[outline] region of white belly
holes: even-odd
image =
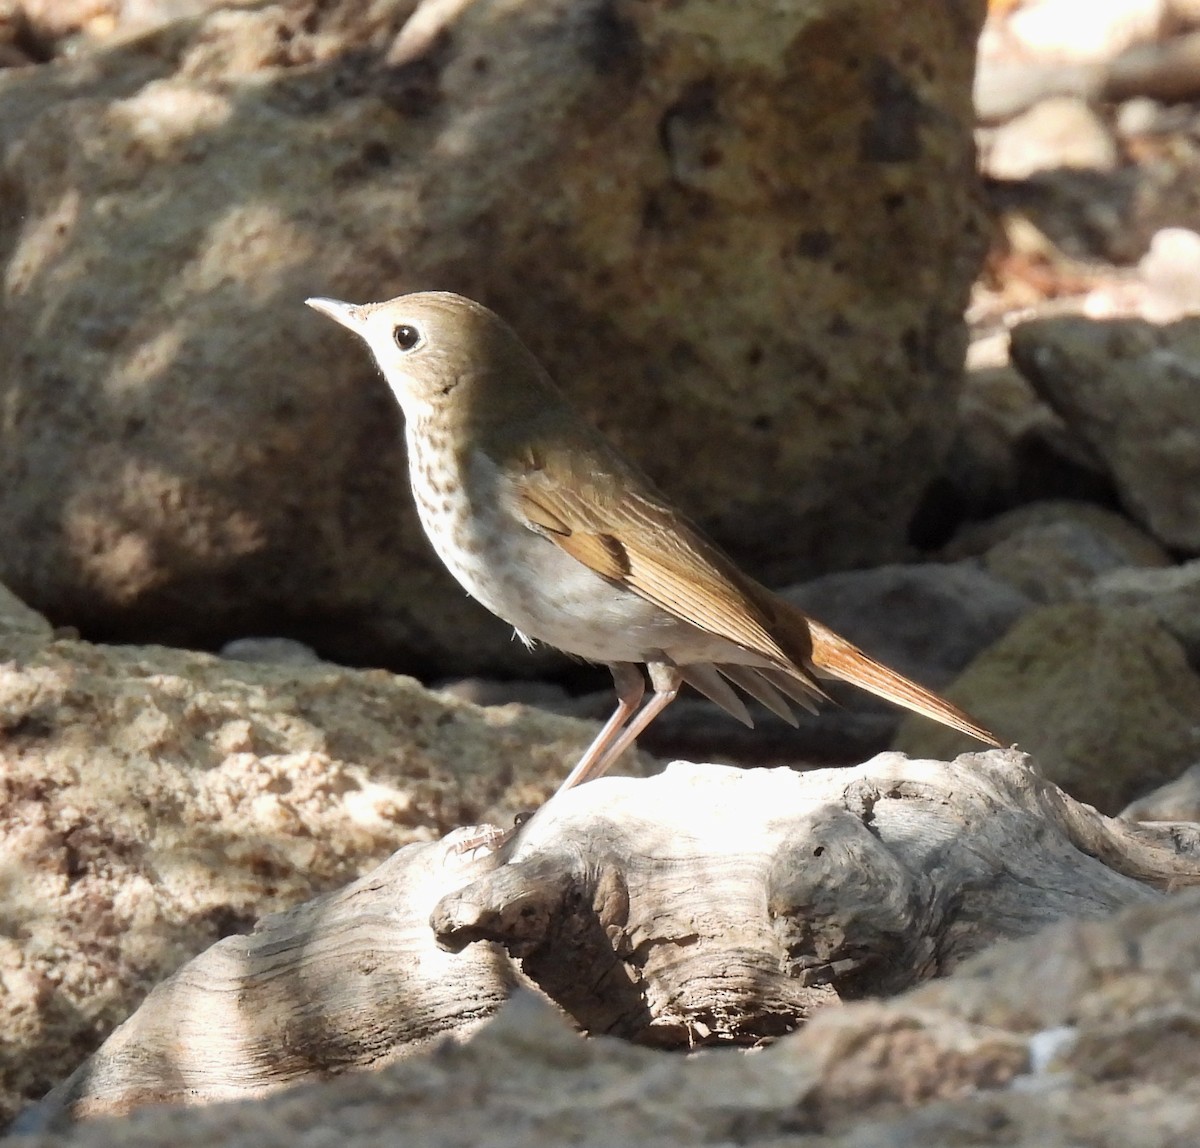
[[[431,477],[409,435],[410,475],[419,518],[438,556],[469,594],[525,636],[594,662],[642,662],[666,655],[680,663],[703,659],[730,644],[714,638],[632,593],[603,579],[542,536],[532,531],[506,510],[501,477],[492,462],[477,454],[469,463],[469,473],[455,475],[453,481]]]

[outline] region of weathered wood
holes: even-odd
[[[251,934],[223,938],[155,988],[133,1015],[69,1078],[17,1121],[17,1130],[38,1130],[72,1119],[121,1114],[148,1104],[206,1102],[259,1096],[286,1084],[327,1077],[348,1069],[372,1067],[433,1044],[447,1034],[463,1036],[496,1011],[522,977],[498,945],[479,945],[457,956],[440,949],[428,925],[431,909],[445,892],[496,863],[495,858],[458,855],[453,834],[442,842],[407,845],[364,877],[341,890],[260,920]]]
[[[196,1102],[247,1096],[404,1056],[442,1037],[467,1035],[526,977],[586,1029],[672,1047],[762,1040],[793,1028],[822,1003],[865,994],[889,994],[950,969],[995,940],[1026,935],[1061,917],[1094,918],[1173,886],[1200,882],[1200,826],[1107,819],[1042,780],[1016,751],[991,751],[940,764],[886,753],[857,768],[804,773],[677,764],[651,780],[608,778],[583,786],[544,808],[499,855],[460,855],[452,841],[408,847],[349,888],[262,921],[250,936],[226,938],[160,985],[92,1058],[23,1122],[29,1128],[62,1118],[118,1113],[151,1102]]]

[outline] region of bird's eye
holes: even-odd
[[[407,352],[413,350],[421,341],[421,335],[416,327],[406,324],[396,325],[393,331],[394,341],[401,351]]]

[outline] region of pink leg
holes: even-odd
[[[639,667],[633,663],[614,663],[609,665],[618,697],[617,708],[554,795],[558,795],[575,786],[604,774],[637,737],[676,696],[682,683],[682,676],[676,667],[658,663],[649,663],[650,679],[655,691],[648,703],[638,712],[645,693],[645,680]],[[477,834],[457,844],[455,851],[460,854],[485,845],[495,852],[508,849],[508,857],[524,829],[540,816],[541,810],[530,819],[523,821],[511,830],[498,836],[488,833]]]
[[[614,663],[609,666],[617,693],[618,705],[614,712],[556,792],[560,793],[605,772],[612,759],[606,752],[610,743],[617,737],[625,723],[636,711],[645,693],[645,681],[639,668],[631,663]]]
[[[631,688],[632,678],[626,677],[618,678],[618,666],[612,667],[619,698],[618,709],[561,786],[558,793],[603,775],[677,695],[682,683],[682,676],[676,667],[652,662],[649,668],[654,692],[649,701],[625,728],[621,728],[641,701],[645,688],[641,675],[631,664],[619,663],[623,670],[634,670],[637,678],[637,689]]]

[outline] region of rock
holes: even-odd
[[[117,28],[121,0],[19,0],[20,19],[29,37],[41,46],[46,55],[52,55],[57,43],[78,36],[105,37]]]
[[[189,1109],[145,1109],[126,1120],[89,1122],[54,1139],[66,1145],[89,1133],[99,1148],[109,1128],[140,1144],[283,1144],[283,1130],[302,1127],[313,1144],[378,1142],[380,1137],[418,1140],[423,1144],[556,1145],[665,1146],[774,1140],[773,1132],[793,1141],[798,1101],[824,1126],[853,1125],[868,1111],[882,1114],[905,1097],[950,1097],[962,1093],[978,1075],[1006,1081],[1020,1072],[1025,1056],[1022,1041],[1003,1033],[869,1004],[813,1031],[813,1038],[784,1042],[755,1056],[733,1053],[685,1057],[606,1038],[581,1039],[549,1005],[530,994],[520,994],[463,1046],[447,1042],[435,1055],[389,1065],[378,1072],[348,1074],[314,1087],[287,1089],[263,1101]]]
[[[968,371],[960,399],[956,435],[940,476],[957,511],[957,520],[987,518],[1034,500],[1063,499],[1106,501],[1113,498],[1111,483],[1097,457],[1036,394],[1028,382],[1010,365]],[[1007,359],[1007,336],[1003,355]]]
[[[1191,1024],[1182,1020],[1196,1009],[1197,962],[1196,929],[1200,919],[1200,897],[1194,889],[1123,910],[1105,921],[1071,921],[1053,925],[1031,939],[1000,945],[976,957],[954,976],[917,988],[906,998],[910,1006],[943,1010],[965,1023],[980,1023],[1031,1036],[1057,1034],[1059,1050],[1041,1071],[1059,1073],[1058,1080],[1069,1088],[1071,1080],[1086,1087],[1105,1079],[1140,1080],[1143,1088],[1155,1081],[1164,1086],[1189,1075],[1199,1050]],[[1134,1136],[1122,1143],[1168,1143]],[[1018,1090],[1028,1100],[1036,1087]],[[1100,1144],[1104,1139],[1087,1137],[1082,1142]],[[1039,1082],[1050,1091],[1051,1079]]]
[[[981,168],[991,179],[1022,180],[1040,170],[1062,168],[1113,171],[1117,166],[1119,158],[1116,143],[1108,126],[1084,99],[1072,96],[1056,96],[1038,102],[1031,109],[1006,123],[985,139],[981,156]]]
[[[68,1073],[165,974],[221,936],[246,929],[259,915],[303,901],[372,867],[406,841],[432,839],[460,825],[490,820],[502,825],[546,798],[593,735],[596,727],[512,706],[490,711],[428,693],[411,679],[320,664],[251,664],[164,648],[108,647],[62,638],[0,594],[0,986],[0,1126],[21,1100],[35,1098]]]
[[[985,47],[986,33],[980,44],[980,53],[973,93],[973,98],[978,122],[983,125],[1001,124],[1033,107],[1042,100],[1058,97],[1075,97],[1093,100],[1102,88],[1105,72],[1104,66],[1089,63],[1068,65],[1019,59],[1013,60],[987,51]]]
[[[1185,128],[1192,115],[1191,109],[1180,109],[1140,95],[1124,101],[1115,109],[1114,127],[1117,137],[1126,145],[1135,144],[1139,137],[1169,134]]]
[[[1117,513],[1085,503],[1065,501],[1045,501],[1019,507],[988,521],[965,526],[943,550],[943,557],[956,561],[979,557],[988,573],[1006,582],[1036,602],[1070,601],[1084,591],[1099,575],[1132,567],[1168,567],[1171,558],[1158,544]]]
[[[314,664],[321,661],[318,655],[309,647],[292,639],[264,637],[235,639],[225,644],[218,653],[223,658],[236,661],[282,665],[287,664]]]
[[[1050,926],[1033,938],[999,945],[975,957],[952,977],[925,985],[908,994],[912,1005],[945,1010],[965,1022],[992,1024],[1007,1030],[1034,1033],[1070,1028],[1075,1038],[1068,1047],[1073,1055],[1059,1055],[1058,1068],[1066,1071],[1073,1061],[1078,1068],[1079,1039],[1091,1030],[1090,1042],[1111,1023],[1114,1035],[1135,1036],[1139,1015],[1146,1019],[1162,1009],[1190,1009],[1194,1003],[1197,960],[1194,929],[1200,918],[1200,898],[1193,889],[1152,902],[1132,906],[1103,921],[1065,921]]]
[[[23,67],[34,63],[32,47],[29,43],[29,28],[25,14],[18,0],[0,0],[0,69],[4,68]]]
[[[1056,261],[1068,260],[1092,264],[1099,262],[1123,264],[1134,263],[1145,253],[1151,235],[1164,224],[1157,220],[1157,212],[1176,209],[1177,203],[1168,208],[1162,205],[1164,196],[1154,184],[1162,182],[1162,175],[1156,180],[1137,165],[1125,165],[1110,173],[1064,168],[1040,171],[1025,181],[991,184],[987,195],[992,211],[1004,217],[1027,221],[1051,246]],[[1045,288],[1037,289],[1035,303],[1044,303]]]
[[[1185,228],[1165,228],[1154,235],[1149,250],[1140,262],[1138,270],[1147,289],[1147,297],[1141,316],[1155,323],[1174,322],[1185,315],[1200,312],[1200,234]]]
[[[1160,33],[1167,20],[1167,0],[1090,0],[1084,19],[1075,0],[1032,0],[1015,9],[1005,22],[1004,33],[1020,51],[1061,63],[1099,62],[1109,60],[1132,46],[1152,39]]]
[[[22,637],[47,642],[53,635],[53,629],[45,618],[27,606],[4,586],[0,583],[0,652],[7,646],[16,647],[15,639]]]
[[[1005,121],[1048,98],[1067,96],[1095,100],[1104,90],[1120,54],[1145,44],[1171,22],[1166,8],[1171,0],[1099,0],[1088,5],[1086,20],[1081,20],[1077,0],[1035,0],[1031,3],[1008,5],[991,13],[980,38],[974,97],[981,124]]]
[[[892,565],[868,570],[830,574],[787,590],[784,596],[885,663],[937,690],[957,676],[978,654],[1002,637],[1033,604],[1030,599],[972,562],[953,564]]]
[[[981,517],[1011,506],[1018,481],[1014,442],[1028,424],[1040,417],[1053,417],[1018,372],[1007,367],[988,367],[967,372],[959,402],[956,433],[943,467],[942,480],[949,488],[964,517]]]
[[[366,301],[417,288],[453,288],[486,301],[508,318],[591,416],[759,574],[780,581],[900,553],[908,517],[945,450],[965,339],[960,318],[982,243],[972,190],[969,85],[981,7],[916,9],[900,24],[886,0],[839,0],[817,7],[751,0],[714,33],[710,4],[613,5],[606,0],[463,4],[282,1],[206,13],[53,65],[0,74],[0,250],[7,288],[0,324],[0,393],[7,413],[0,451],[0,577],[49,615],[94,637],[218,646],[248,632],[295,637],[335,660],[425,673],[534,673],[543,668],[463,595],[430,557],[407,492],[398,413],[365,354],[301,304],[313,292]]]
[[[1157,324],[1174,322],[1185,316],[1200,313],[1200,277],[1195,270],[1195,262],[1200,256],[1200,235],[1186,228],[1168,227],[1155,232],[1149,240],[1148,250],[1140,259],[1135,273],[1116,270],[1093,286],[1082,299],[1079,313],[1090,319],[1118,319],[1141,318]],[[1177,127],[1174,134],[1190,134]]]
[[[1083,591],[1082,597],[1105,606],[1139,607],[1149,611],[1180,644],[1193,666],[1200,669],[1200,559],[1182,565],[1158,569],[1130,568],[1115,570],[1100,576]]]
[[[1157,42],[1132,46],[1115,59],[1107,69],[1101,95],[1106,101],[1115,102],[1135,96],[1144,96],[1164,101],[1180,103],[1195,100],[1200,91],[1200,33],[1193,32]]]
[[[1188,768],[1181,776],[1157,788],[1150,793],[1129,804],[1121,813],[1121,817],[1135,821],[1200,821],[1200,762]]]
[[[1138,319],[1100,323],[1073,316],[1029,321],[1014,328],[1011,345],[1014,363],[1064,419],[1104,459],[1127,511],[1165,544],[1196,554],[1200,547],[1200,319],[1186,319],[1161,329]]]
[[[1008,634],[979,657],[946,693],[1005,741],[1014,741],[1036,758],[1045,776],[1074,796],[1111,815],[1151,788],[1173,779],[1200,756],[1200,677],[1189,667],[1180,645],[1144,610],[1079,603],[1046,606],[1024,616]],[[894,747],[913,756],[949,758],[971,746],[963,736],[906,718]]]
[[[464,678],[437,684],[432,688],[440,695],[481,706],[506,705],[516,703],[535,706],[548,711],[561,713],[570,712],[572,700],[562,686],[552,682],[532,681],[504,681],[476,678]],[[616,703],[611,688],[607,693],[607,701],[602,704],[596,717],[602,720],[607,717]]]

